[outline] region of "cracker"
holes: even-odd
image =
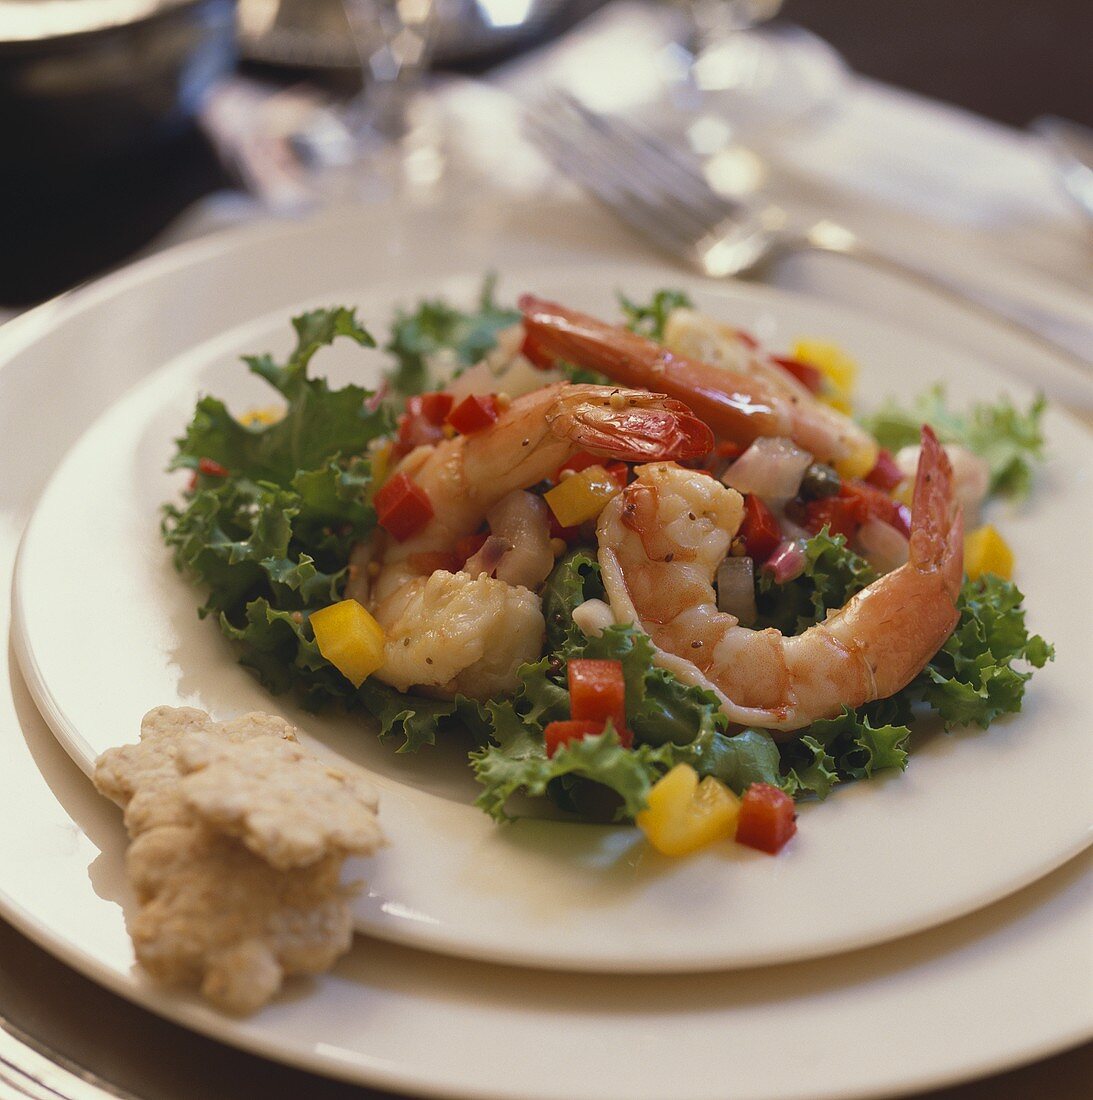
[[[198,732],[184,738],[177,758],[183,775],[181,785],[182,797],[198,818],[223,832],[240,838],[250,850],[281,870],[310,865],[331,854],[371,855],[384,841],[376,816],[377,794],[365,775],[355,768],[329,766],[306,752],[298,743],[267,736],[233,744]]]
[[[352,933],[347,890],[339,880],[346,855],[371,853],[385,841],[376,818],[377,796],[364,774],[353,767],[333,768],[312,757],[297,742],[294,729],[281,718],[255,713],[221,724],[195,708],[158,707],[144,716],[140,743],[107,750],[96,762],[95,786],[122,807],[131,839],[126,868],[141,908],[129,924],[137,959],[153,979],[164,984],[195,984],[216,1007],[238,1014],[254,1011],[276,994],[287,975],[325,971],[350,946]]]

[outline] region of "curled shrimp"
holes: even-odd
[[[787,732],[839,713],[844,705],[853,707],[894,694],[919,673],[955,627],[963,566],[962,515],[954,500],[951,467],[933,432],[925,426],[914,492],[909,561],[854,595],[846,604],[798,636],[787,637],[772,629],[754,631],[740,626],[736,617],[717,609],[712,581],[742,518],[742,498],[713,479],[666,463],[640,467],[636,481],[606,507],[598,522],[599,556],[604,584],[616,622],[641,624],[657,648],[657,662],[685,681],[714,691],[731,722]]]
[[[403,542],[387,541],[378,558],[380,568],[373,590],[378,601],[413,575],[429,572],[438,555],[451,552],[460,536],[475,533],[490,510],[513,491],[528,488],[553,475],[566,460],[582,451],[617,460],[635,462],[662,459],[690,459],[704,456],[713,445],[711,430],[684,405],[661,394],[610,387],[557,383],[514,400],[490,427],[413,450],[399,466],[429,498],[434,515],[418,533]]]
[[[383,536],[371,549],[374,578],[369,590],[360,584],[362,571],[358,568],[346,593],[368,605],[386,633],[385,663],[375,676],[403,690],[413,685],[448,694],[458,691],[479,698],[515,688],[518,665],[540,656],[544,628],[538,595],[482,572],[475,575],[448,560],[459,537],[476,532],[488,514],[518,534],[520,526],[537,522],[535,512],[513,495],[551,476],[569,458],[581,451],[632,462],[660,458],[698,458],[713,446],[711,430],[679,402],[650,392],[560,383],[517,398],[490,427],[413,450],[398,467],[428,496],[434,514],[420,532],[400,543]],[[542,554],[514,554],[510,578],[535,567]],[[507,543],[493,560],[502,568]]]
[[[534,296],[524,294],[518,304],[524,315],[525,347],[538,358],[559,358],[596,370],[625,385],[661,391],[687,403],[720,437],[747,444],[760,436],[789,437],[824,463],[861,462],[861,455],[876,456],[876,442],[847,416],[821,402],[785,370],[750,348],[744,357],[735,352],[740,342],[734,338],[734,353],[730,355],[707,332],[688,345],[707,354],[714,362],[684,356],[639,335]]]

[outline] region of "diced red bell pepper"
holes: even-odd
[[[880,449],[874,468],[866,475],[865,480],[870,484],[886,492],[890,492],[904,480],[904,476],[890,452],[884,449]]]
[[[488,537],[485,532],[462,536],[455,541],[455,554],[463,564],[481,549]]]
[[[454,396],[446,392],[438,391],[421,394],[411,397],[407,403],[408,410],[413,409],[420,412],[429,422],[441,427],[454,406]]]
[[[606,464],[605,468],[610,476],[615,480],[621,490],[625,489],[628,483],[629,477],[629,468],[626,463],[620,461],[612,462]]]
[[[723,459],[736,459],[742,454],[747,447],[736,442],[724,440],[717,443],[715,450],[717,457]]]
[[[549,723],[544,730],[547,757],[553,757],[559,748],[571,741],[602,734],[606,725],[603,721],[585,720],[562,720]]]
[[[404,473],[399,473],[390,479],[377,493],[374,500],[378,521],[396,540],[403,541],[420,531],[434,515],[434,509],[426,493]]]
[[[429,422],[424,416],[416,415],[406,412],[399,416],[397,437],[400,453],[404,454],[416,447],[432,445],[440,441],[443,437],[442,428]]]
[[[832,535],[841,535],[849,541],[854,538],[863,521],[853,500],[843,496],[841,490],[839,495],[806,502],[804,526],[810,533],[817,533],[826,525]]]
[[[563,527],[554,514],[554,513],[548,509],[549,513],[548,518],[550,538],[560,538],[568,544],[575,542],[580,536],[580,526],[575,526]]]
[[[815,367],[790,357],[772,356],[773,361],[788,372],[810,391],[815,394],[821,393],[823,389],[823,373]]]
[[[198,471],[201,475],[216,477],[228,477],[230,472],[224,465],[206,457],[200,457],[198,464]]]
[[[447,423],[463,434],[470,434],[488,427],[498,420],[500,412],[496,397],[492,395],[470,394],[453,408],[447,417]]]
[[[909,511],[886,493],[873,486],[860,481],[845,481],[839,495],[844,493],[856,501],[862,523],[872,518],[881,519],[909,537]]]
[[[808,502],[805,506],[805,527],[811,532],[816,533],[826,524],[831,531],[852,539],[862,524],[873,518],[888,523],[906,536],[910,533],[908,510],[882,491],[873,486],[860,481],[844,480],[838,495]]]
[[[767,505],[756,494],[745,494],[744,499],[744,515],[739,532],[744,540],[747,554],[757,563],[762,563],[772,554],[781,541],[781,533],[777,520]]]
[[[566,471],[579,472],[591,466],[602,464],[603,460],[589,452],[583,451],[570,457],[560,466],[551,479],[556,483],[562,481],[562,476]]]
[[[452,408],[454,400],[451,394],[440,392],[433,392],[411,396],[407,401],[405,412],[399,417],[398,428],[398,443],[408,449],[418,446],[435,444],[443,437],[443,427],[445,419]]]
[[[625,686],[622,664],[617,660],[589,659],[573,659],[568,661],[567,669],[571,711],[572,718],[580,720],[611,721],[624,742],[629,735],[626,731]]]
[[[736,833],[737,842],[775,855],[797,831],[794,801],[788,794],[769,784],[756,783],[751,785],[743,795]]]

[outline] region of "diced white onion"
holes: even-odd
[[[544,581],[554,567],[555,558],[552,550],[548,506],[540,496],[521,490],[513,490],[487,512],[487,520],[491,533],[507,541],[510,548],[497,563],[495,577],[513,586],[522,586],[534,590]]]
[[[812,455],[785,438],[764,437],[757,440],[737,459],[729,466],[721,480],[728,486],[742,493],[753,493],[767,501],[782,502],[796,495],[805,471],[812,462]]]
[[[481,360],[466,370],[446,386],[446,391],[452,394],[457,402],[472,394],[484,395],[504,392],[512,399],[534,391],[559,380],[560,376],[555,370],[544,371],[537,369],[520,352],[523,340],[523,326],[518,324],[497,333],[497,345]]]
[[[572,613],[572,619],[581,631],[588,637],[599,637],[603,631],[614,624],[613,614],[608,604],[598,599],[589,599],[575,608]]]
[[[717,605],[719,610],[735,616],[743,626],[750,626],[755,622],[757,615],[754,585],[754,563],[752,557],[728,557],[721,562],[717,572]]]
[[[909,541],[902,533],[884,521],[874,518],[862,525],[858,532],[857,540],[868,561],[881,572],[888,572],[905,563],[909,555]]]
[[[499,392],[498,377],[487,360],[482,360],[467,369],[447,385],[446,390],[451,393],[456,404],[471,394],[487,395]]]
[[[943,448],[953,469],[953,483],[955,496],[964,509],[966,518],[974,519],[989,490],[990,480],[990,466],[985,459],[959,444],[946,444]],[[917,444],[899,449],[894,461],[904,475],[911,480],[915,477],[921,449]]]

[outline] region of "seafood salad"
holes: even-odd
[[[620,297],[623,318],[609,322],[527,294],[513,310],[496,303],[491,282],[469,311],[435,299],[396,315],[385,350],[393,362],[379,390],[332,386],[310,370],[316,352],[340,338],[373,348],[375,341],[350,308],[319,310],[294,318],[297,346],[283,364],[264,354],[245,362],[278,393],[277,408],[230,412],[215,396],[201,398],[172,464],[191,473],[181,502],[166,505],[162,531],[180,569],[208,593],[200,614],[214,614],[246,665],[274,692],[293,690],[314,710],[332,704],[362,711],[400,751],[422,750],[442,739],[465,738],[483,809],[496,818],[532,813],[537,799],[593,820],[633,820],[659,851],[675,856],[727,838],[774,853],[795,833],[795,800],[826,797],[837,784],[906,766],[914,725],[981,726],[1020,708],[1026,682],[1052,655],[1050,644],[1026,630],[1011,550],[983,514],[993,496],[1026,494],[1041,447],[1040,400],[1023,412],[1007,400],[957,413],[936,388],[907,409],[891,404],[867,416],[852,416],[854,365],[837,346],[804,339],[785,354],[764,350],[750,334],[697,311],[683,292],[658,291],[647,304]]]

